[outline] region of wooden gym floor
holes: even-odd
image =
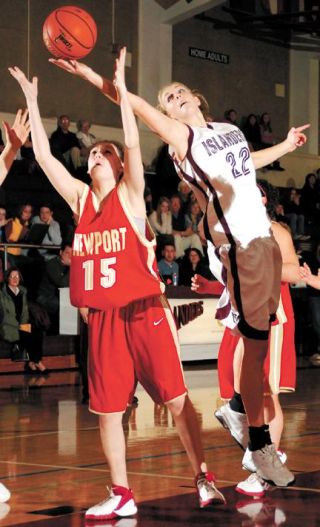
[[[203,429],[203,439],[208,463],[217,475],[218,485],[227,498],[227,505],[202,510],[198,508],[188,461],[179,441],[171,418],[164,407],[155,406],[142,389],[138,389],[139,405],[130,409],[123,420],[128,439],[128,470],[139,508],[138,516],[131,518],[87,523],[87,526],[115,527],[226,526],[320,526],[320,413],[320,368],[312,367],[306,362],[298,368],[298,388],[295,394],[281,396],[286,420],[282,446],[288,455],[288,465],[296,473],[296,482],[293,487],[268,491],[264,499],[254,500],[237,493],[234,489],[236,483],[248,475],[241,468],[242,453],[227,433],[212,416],[218,400],[217,373],[214,366],[187,366],[186,380]],[[105,497],[105,485],[109,483],[105,462],[101,450],[96,416],[89,413],[86,406],[81,403],[81,393],[77,371],[52,372],[48,378],[13,374],[0,376],[0,479],[12,492],[11,500],[6,504],[0,504],[0,526],[75,527],[86,526],[83,510]]]

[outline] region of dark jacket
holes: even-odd
[[[24,324],[29,322],[29,314],[26,294],[26,290],[23,286],[19,286],[20,294],[22,294],[22,313],[19,321],[17,320],[16,315],[15,305],[7,289],[7,285],[4,285],[0,291],[0,338],[9,342],[14,342],[19,340],[19,325]]]

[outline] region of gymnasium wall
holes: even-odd
[[[227,30],[214,29],[212,25],[192,18],[174,26],[172,31],[173,79],[181,81],[202,91],[209,101],[213,118],[222,119],[225,109],[233,107],[238,111],[239,117],[253,113],[270,112],[276,140],[281,140],[287,134],[289,119],[289,53],[287,49],[256,41],[232,34]],[[49,54],[42,43],[42,24],[48,13],[56,7],[68,4],[68,0],[30,0],[30,74],[39,76],[39,103],[48,133],[55,127],[56,116],[63,113],[69,114],[73,122],[82,117],[89,118],[94,124],[93,130],[98,136],[121,137],[119,109],[106,101],[104,97],[88,84],[56,68],[48,63]],[[24,105],[24,98],[19,88],[7,72],[8,65],[18,65],[26,71],[28,64],[27,34],[28,0],[1,0],[0,35],[2,43],[0,57],[0,87],[1,91],[0,106],[0,119],[3,114],[13,114],[17,108]],[[127,45],[132,57],[131,66],[126,69],[127,82],[130,90],[136,92],[138,88],[138,57],[143,60],[144,53],[154,54],[155,67],[161,67],[168,59],[155,37],[157,13],[146,51],[146,45],[139,45],[139,6],[146,4],[150,10],[150,3],[154,5],[156,14],[160,9],[154,0],[115,0],[115,39],[117,43]],[[112,75],[115,56],[111,50],[112,31],[111,0],[77,0],[76,4],[90,12],[98,24],[98,41],[95,49],[84,61],[106,76]],[[160,140],[144,129],[140,131],[144,163],[149,164],[155,156]],[[188,52],[191,47],[217,52],[228,56],[230,64],[190,57]],[[280,89],[280,97],[275,94],[276,83]],[[154,96],[149,95],[148,102],[155,103]],[[152,70],[149,81],[153,82]],[[148,75],[143,81],[148,83]],[[159,20],[159,32],[162,27]],[[144,93],[148,93],[144,86]]]
[[[28,67],[28,55],[30,60],[30,75],[37,75],[39,79],[39,101],[42,117],[54,118],[66,112],[75,121],[80,118],[87,118],[99,125],[120,126],[120,114],[118,108],[106,102],[105,98],[86,83],[62,71],[48,63],[49,54],[42,41],[42,28],[44,20],[51,11],[57,7],[73,3],[60,0],[30,0],[30,39],[28,39],[28,0],[1,0],[0,11],[0,40],[1,44],[0,61],[0,112],[14,113],[17,108],[24,105],[24,98],[20,89],[14,80],[9,75],[6,68],[10,65],[16,65],[26,71]],[[75,4],[91,13],[98,25],[98,40],[95,49],[84,61],[106,76],[112,76],[115,56],[111,51],[112,31],[112,0],[76,0]],[[116,0],[115,37],[117,43],[126,44],[133,56],[137,56],[137,0]],[[137,90],[137,63],[133,61],[132,66],[127,69],[127,83],[133,91]],[[28,40],[31,48],[28,54]]]
[[[173,32],[173,78],[200,90],[206,97],[210,105],[211,112],[216,120],[223,119],[225,109],[236,108],[239,117],[246,116],[251,113],[260,114],[264,112],[270,113],[274,132],[277,140],[283,139],[288,129],[289,95],[289,53],[287,49],[256,41],[232,34],[227,30],[214,29],[212,24],[194,19],[190,19],[175,26]],[[229,64],[188,56],[190,47],[213,51],[228,56]],[[280,97],[275,94],[275,83],[285,86],[285,97]]]

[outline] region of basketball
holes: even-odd
[[[97,29],[95,21],[89,13],[79,7],[73,6],[63,6],[51,12],[46,19],[43,26],[43,40],[49,52],[57,58],[72,59],[79,59],[84,57],[90,53],[94,47],[97,39]]]

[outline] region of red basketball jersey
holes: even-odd
[[[159,295],[163,292],[164,286],[159,277],[155,255],[156,240],[152,231],[147,229],[147,238],[140,233],[132,215],[125,201],[121,183],[106,197],[101,210],[99,210],[94,193],[88,187],[81,200],[80,209],[80,218],[74,236],[70,278],[70,295],[72,304],[78,307],[88,307],[103,310],[109,307],[120,307],[128,304],[135,300],[152,296]]]

